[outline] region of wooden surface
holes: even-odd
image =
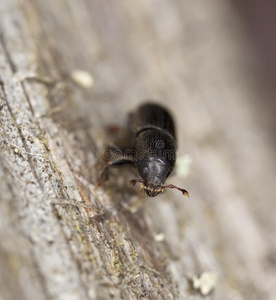
[[[258,59],[252,50],[235,11],[227,0],[195,1],[183,1],[143,0],[139,1],[67,0],[0,0],[0,88],[1,148],[0,189],[0,299],[202,299],[202,295],[191,288],[191,277],[211,270],[217,277],[216,289],[204,299],[275,299],[276,290],[275,187],[275,152],[259,99],[266,96],[258,82]],[[187,175],[171,176],[167,181],[188,189],[191,197],[185,198],[177,191],[169,191],[158,197],[145,199],[138,189],[129,187],[128,181],[138,175],[126,170],[113,171],[110,183],[96,189],[100,152],[111,139],[104,130],[109,123],[123,125],[128,112],[133,109],[144,99],[155,99],[171,108],[178,126],[179,158],[190,163]],[[88,90],[78,86],[69,78],[73,70],[84,70],[92,74],[95,84]],[[33,81],[27,78],[35,74]]]

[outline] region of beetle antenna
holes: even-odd
[[[144,180],[142,179],[132,179],[130,182],[130,184],[134,186],[135,184],[139,182],[140,183],[144,184]]]
[[[187,190],[183,189],[180,188],[172,184],[170,184],[166,186],[162,186],[163,189],[168,188],[173,189],[177,189],[182,192],[182,193],[185,197],[189,197],[189,192]]]

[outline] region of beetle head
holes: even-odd
[[[144,180],[146,186],[152,189],[155,189],[163,185],[165,182],[170,173],[170,169],[162,160],[156,159],[145,159],[144,161],[140,161],[140,162],[137,167],[138,168],[138,172],[143,180]]]
[[[141,189],[143,189],[148,196],[153,197],[157,196],[159,193],[163,192],[166,188],[175,189],[176,189],[182,192],[182,193],[185,197],[189,197],[189,192],[186,190],[178,187],[172,184],[171,184],[164,186],[154,187],[147,185],[144,184],[144,180],[142,179],[134,179],[130,181],[131,186],[132,185],[134,185],[138,182],[142,183],[141,184]]]
[[[171,171],[171,168],[161,160],[157,159],[150,159],[148,160],[143,160],[137,165],[138,171],[142,179],[136,180],[135,179],[131,181],[131,184],[134,185],[138,182],[142,183],[141,184],[141,188],[148,196],[152,197],[156,196],[162,192],[167,188],[173,189],[177,189],[182,192],[183,196],[189,197],[189,193],[185,190],[171,184],[164,186],[164,184]]]
[[[164,191],[164,187],[163,189],[162,186],[157,187],[153,187],[149,185],[146,185],[142,184],[141,189],[143,189],[147,195],[147,196],[154,197],[158,195],[160,193]]]
[[[138,166],[138,171],[143,181],[141,188],[142,189],[143,189],[148,196],[153,197],[157,196],[157,195],[165,190],[162,187],[170,173],[169,169],[165,163],[161,160],[155,159],[149,159],[139,163]]]

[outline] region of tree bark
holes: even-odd
[[[275,282],[276,250],[273,187],[276,168],[270,133],[258,123],[260,116],[258,98],[264,95],[252,74],[257,71],[252,53],[241,24],[228,1],[155,1],[49,0],[0,0],[1,21],[0,66],[1,167],[0,172],[0,295],[3,299],[201,299],[203,295],[192,287],[192,278],[210,270],[217,278],[215,290],[204,299],[274,299],[276,291]],[[97,176],[101,165],[100,153],[111,140],[105,129],[110,124],[123,125],[128,112],[136,107],[141,100],[150,98],[168,106],[174,114],[178,129],[179,149],[178,176],[171,176],[168,181],[187,189],[191,196],[187,200],[175,189],[155,198],[146,198],[127,184],[133,175],[131,170],[112,170],[110,182],[98,187]],[[93,86],[85,90],[82,79],[79,86],[72,76],[74,70],[84,70],[93,76]]]

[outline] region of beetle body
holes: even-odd
[[[156,104],[147,103],[142,105],[138,108],[137,112],[133,114],[131,124],[131,130],[135,140],[134,144],[136,152],[134,163],[138,170],[139,174],[144,181],[144,190],[148,196],[155,196],[162,191],[162,188],[167,178],[174,168],[176,156],[175,126],[172,118],[166,109]]]
[[[133,164],[137,169],[141,179],[131,181],[132,185],[138,182],[142,183],[142,188],[148,196],[153,197],[164,191],[165,188],[175,188],[181,190],[184,195],[189,196],[188,192],[173,185],[164,186],[166,180],[174,168],[176,159],[176,146],[177,148],[174,122],[168,110],[158,104],[150,103],[145,103],[138,107],[138,108],[134,113],[130,114],[129,122],[129,128],[128,128],[133,151],[131,156],[123,156],[119,159],[108,163],[108,167],[118,166],[129,163]]]

